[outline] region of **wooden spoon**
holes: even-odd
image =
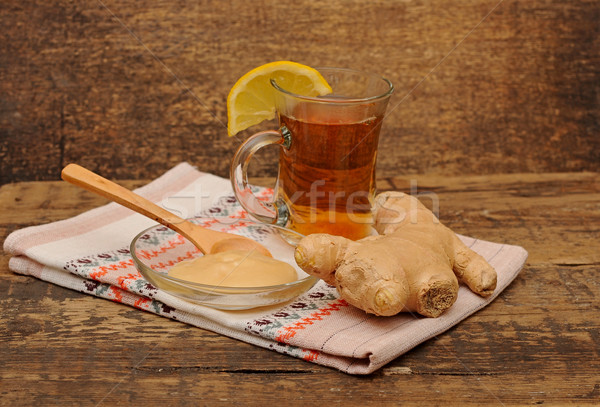
[[[203,254],[221,252],[229,250],[235,250],[256,251],[267,256],[272,257],[270,253],[264,246],[253,240],[245,237],[207,229],[179,217],[131,191],[76,164],[69,164],[62,170],[61,179],[100,195],[154,220],[184,236],[198,248]]]

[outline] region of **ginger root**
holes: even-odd
[[[355,242],[342,237],[325,234],[314,234],[304,237],[299,243],[295,251],[296,262],[305,272],[319,277],[329,284],[336,286],[341,297],[351,304],[369,313],[384,316],[394,315],[400,312],[415,312],[428,317],[438,317],[456,301],[459,281],[466,284],[472,291],[484,297],[492,294],[496,286],[496,272],[485,259],[464,245],[454,232],[439,222],[436,216],[415,197],[399,192],[385,192],[375,197],[374,226],[379,234]]]

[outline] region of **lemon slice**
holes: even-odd
[[[232,88],[227,99],[228,123],[228,133],[230,137],[252,126],[275,117],[275,90],[269,80],[274,79],[281,88],[296,94],[306,96],[318,96],[331,93],[332,89],[320,73],[312,68],[298,63],[287,61],[277,61],[260,66],[247,73],[238,80]]]

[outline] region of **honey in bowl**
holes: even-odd
[[[255,251],[229,250],[220,253],[210,254],[190,260],[181,261],[173,266],[169,271],[169,276],[182,280],[207,285],[222,287],[259,287],[279,285],[294,282],[298,278],[296,270],[288,263],[268,257]]]

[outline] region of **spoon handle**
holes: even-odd
[[[119,185],[103,177],[76,164],[68,164],[62,171],[61,175],[62,179],[68,182],[100,195],[126,207],[174,230],[187,237],[191,226],[188,221],[162,208],[150,201]]]

